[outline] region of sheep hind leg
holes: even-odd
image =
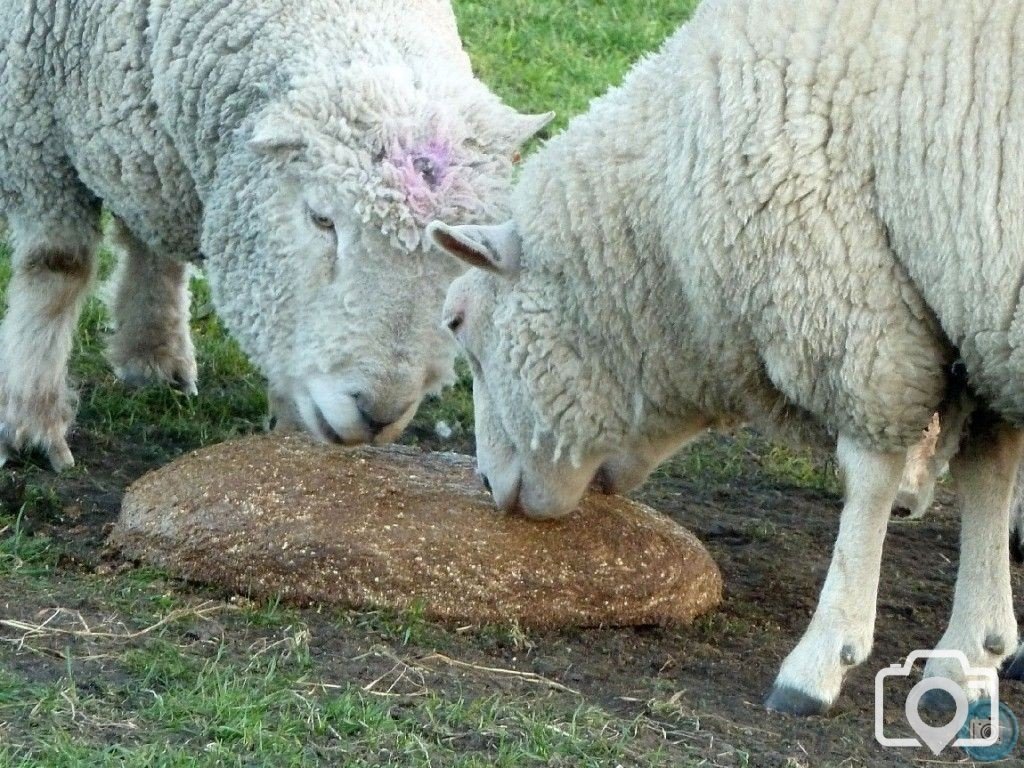
[[[1024,464],[1018,471],[1010,517],[1010,550],[1013,561],[1018,564],[1024,564]]]
[[[800,715],[825,714],[837,698],[846,672],[867,658],[872,647],[881,557],[887,524],[905,461],[904,453],[882,453],[865,449],[842,435],[839,440],[837,455],[844,477],[846,496],[831,564],[811,623],[796,647],[785,659],[766,704],[769,709]]]
[[[1018,470],[1010,515],[1010,529],[1009,546],[1012,559],[1018,565],[1024,562],[1024,462]],[[1024,644],[1020,644],[1013,656],[1006,660],[1000,670],[1000,674],[1004,679],[1024,681]]]
[[[8,288],[8,308],[0,328],[0,465],[4,464],[15,451],[32,448],[43,450],[55,470],[62,471],[75,463],[65,439],[75,412],[75,397],[67,386],[67,365],[77,321],[95,270],[95,251],[99,238],[99,206],[83,205],[65,220],[51,224],[35,220],[30,216],[11,216],[11,231],[14,248],[12,261],[13,271]]]
[[[122,221],[114,219],[113,243],[121,251],[115,278],[115,289],[111,308],[116,329],[108,341],[107,357],[119,379],[132,387],[161,381],[187,394],[197,394],[197,368],[189,324],[190,302],[187,263],[154,252],[130,232]]]
[[[1017,473],[1010,513],[1010,524],[1009,547],[1012,560],[1018,565],[1024,564],[1024,463],[1023,461]],[[1006,660],[1000,670],[1000,674],[1004,679],[1024,681],[1024,642],[1018,646],[1014,655]]]
[[[1024,445],[1024,431],[1011,426],[990,412],[980,411],[971,419],[961,451],[951,460],[951,471],[962,507],[960,559],[952,612],[948,628],[937,646],[937,650],[960,652],[971,669],[998,669],[1017,647],[1017,625],[1013,607],[1009,559],[1009,542],[1007,534],[1013,490]],[[958,659],[947,656],[929,658],[924,675],[948,678],[965,687],[969,698],[979,698],[979,686],[987,688],[993,681],[993,676],[970,675]],[[947,709],[952,700],[945,692],[933,690],[921,702],[936,709]]]
[[[999,674],[1003,679],[1020,681],[1024,680],[1024,645],[1019,645],[1013,656],[1009,657],[1000,668]]]

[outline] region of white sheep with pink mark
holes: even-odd
[[[74,325],[94,271],[101,205],[114,215],[115,242],[123,253],[111,304],[116,325],[108,353],[118,375],[129,382],[163,380],[192,393],[196,388],[196,368],[188,321],[187,263],[203,255],[216,309],[236,339],[269,379],[275,410],[321,438],[349,443],[395,438],[425,395],[452,377],[453,345],[436,327],[445,287],[460,270],[424,250],[421,231],[434,216],[485,221],[503,213],[516,149],[550,118],[520,116],[473,76],[448,0],[208,0],[118,0],[30,2],[0,6],[0,214],[8,220],[15,267],[0,337],[0,464],[14,449],[39,446],[58,469],[73,463],[65,438],[74,407],[64,378]]]

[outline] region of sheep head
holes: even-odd
[[[616,311],[614,307],[584,307],[609,294],[596,285],[558,271],[565,258],[544,258],[542,238],[525,243],[513,221],[499,226],[449,225],[434,221],[426,231],[434,244],[474,269],[455,280],[448,291],[442,320],[461,348],[472,370],[478,469],[499,507],[540,518],[560,517],[572,511],[589,488],[608,493],[624,493],[644,482],[654,468],[709,425],[697,410],[671,422],[645,419],[647,405],[637,377],[616,370],[611,347],[623,341],[610,334],[600,314]]]
[[[426,80],[405,64],[371,66],[352,65],[335,74],[297,81],[285,97],[268,104],[241,133],[237,151],[223,163],[218,184],[207,205],[204,240],[215,304],[229,328],[269,379],[275,415],[286,424],[301,426],[322,439],[349,444],[392,441],[406,427],[424,396],[437,391],[453,377],[454,345],[436,322],[446,287],[462,269],[427,252],[422,236],[426,224],[439,214],[484,222],[505,212],[514,156],[523,142],[551,118],[522,116],[505,106],[478,81],[461,76],[456,82]]]

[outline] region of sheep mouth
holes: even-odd
[[[615,495],[617,491],[615,480],[606,466],[601,466],[594,475],[589,485],[591,489],[604,495]]]
[[[528,517],[530,516],[523,507],[521,503],[522,479],[521,474],[517,479],[512,489],[503,499],[499,500],[492,491],[492,497],[501,511],[508,514],[520,514]]]

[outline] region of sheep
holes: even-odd
[[[965,508],[957,588],[948,629],[936,647],[963,652],[971,667],[997,667],[1016,647],[1007,535],[1009,501],[1022,447],[1024,353],[1018,290],[1024,269],[1024,165],[1024,87],[1008,68],[1014,40],[1024,35],[1024,2],[991,3],[926,0],[910,5],[842,0],[705,0],[690,22],[525,164],[512,196],[512,220],[498,225],[432,223],[426,232],[436,245],[475,268],[451,284],[442,315],[473,369],[479,468],[500,508],[553,518],[572,510],[592,482],[613,493],[628,490],[686,442],[723,423],[754,421],[796,439],[835,445],[846,495],[831,565],[809,628],[783,663],[766,707],[796,714],[825,713],[836,699],[846,672],[866,660],[871,650],[883,539],[907,454],[937,411],[945,421],[957,407],[955,370],[961,365],[971,397],[979,402],[949,467]],[[926,674],[965,684],[967,672],[948,654],[928,660]],[[942,704],[935,690],[925,702]]]
[[[269,380],[271,401],[282,422],[299,423],[320,439],[349,443],[391,440],[404,428],[423,396],[453,378],[454,345],[436,326],[445,288],[460,270],[428,256],[421,235],[427,222],[438,214],[487,222],[505,214],[514,155],[551,117],[518,115],[474,77],[447,0],[210,0],[99,0],[91,2],[29,0],[0,6],[0,210],[7,219],[13,250],[13,274],[0,335],[0,465],[18,448],[40,447],[57,470],[74,464],[65,438],[75,409],[65,373],[75,322],[94,272],[102,205],[113,214],[113,240],[122,252],[112,303],[114,326],[108,353],[116,374],[128,383],[165,381],[191,394],[196,391],[196,367],[188,320],[187,264],[202,257],[216,309],[235,339]]]

